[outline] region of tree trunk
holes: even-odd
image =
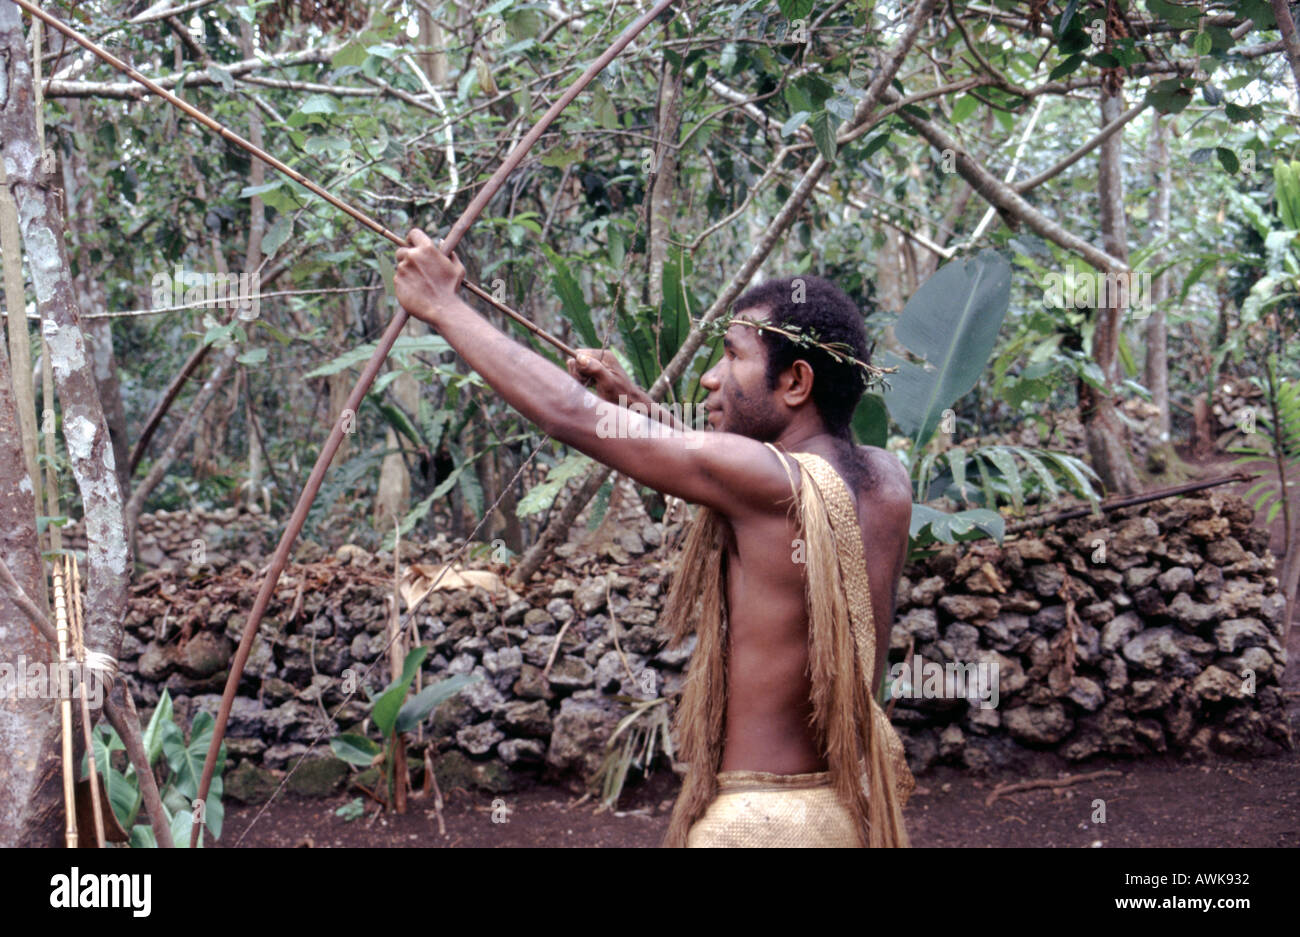
[[[1169,406],[1166,311],[1163,304],[1169,295],[1170,273],[1166,270],[1154,278],[1148,300],[1152,307],[1146,325],[1145,383],[1159,412],[1158,419],[1159,443],[1166,444],[1171,441],[1171,422]],[[1152,122],[1149,153],[1156,193],[1151,215],[1152,229],[1149,236],[1157,241],[1168,237],[1170,229],[1171,181],[1167,142],[1168,130],[1166,122],[1156,115]],[[1163,247],[1150,261],[1155,266],[1162,266],[1169,253]]]
[[[33,104],[33,76],[18,9],[14,4],[0,4],[0,56],[8,60],[8,85],[0,91],[0,141],[19,215],[23,239],[61,405],[68,458],[82,498],[87,542],[86,646],[118,658],[122,639],[122,622],[126,607],[129,552],[125,535],[122,496],[109,434],[78,316],[66,251],[64,222],[58,193],[42,175],[39,155],[41,151]]]
[[[662,59],[656,120],[657,140],[649,177],[649,219],[647,243],[647,279],[648,301],[653,309],[660,310],[663,300],[663,272],[672,220],[675,214],[674,194],[678,160],[676,146],[680,135],[682,82],[681,70],[673,68],[666,56]]]
[[[40,478],[37,466],[37,426],[29,326],[26,311],[26,301],[21,254],[21,239],[16,206],[7,188],[4,167],[0,160],[0,251],[3,255],[4,299],[7,316],[10,360],[17,363],[11,367],[12,387],[26,469],[33,484],[36,501],[40,502]],[[42,610],[48,612],[49,605],[43,576],[38,591],[32,596]]]
[[[1297,99],[1300,100],[1300,38],[1297,34],[1296,25],[1290,11],[1288,0],[1270,0],[1279,31],[1282,36],[1287,59],[1295,82]]]
[[[63,828],[60,726],[57,700],[16,693],[16,698],[0,698],[0,847],[58,845]],[[32,478],[26,467],[6,351],[0,346],[0,556],[26,594],[37,602],[45,584],[35,524],[36,508]],[[6,589],[0,588],[0,642],[5,664],[13,666],[17,674],[24,674],[27,663],[44,664],[51,660],[50,645],[12,601]]]
[[[421,46],[431,50],[417,53],[417,60],[434,86],[439,88],[447,82],[448,65],[442,29],[433,20],[426,8],[419,11],[419,33],[418,40]]]
[[[1119,419],[1115,409],[1115,397],[1112,392],[1100,390],[1080,381],[1080,408],[1092,464],[1111,494],[1131,494],[1138,490],[1139,480],[1131,459],[1127,427]],[[1127,263],[1128,256],[1122,173],[1122,131],[1106,138],[1100,149],[1098,185],[1103,248],[1107,255]],[[1110,388],[1117,388],[1120,382],[1118,355],[1120,332],[1125,311],[1114,292],[1107,290],[1108,295],[1099,298],[1093,341],[1093,356],[1105,376]],[[1124,111],[1122,91],[1103,82],[1101,97],[1101,125],[1106,126]]]
[[[118,478],[124,497],[129,493],[129,458],[126,418],[115,362],[112,333],[112,320],[107,318],[88,319],[83,317],[82,322],[93,352],[92,364],[111,439]],[[65,191],[68,199],[70,228],[79,244],[97,225],[94,216],[95,194],[83,149],[78,144],[84,132],[83,104],[79,101],[70,101],[67,106],[72,117],[76,135],[74,144],[62,160]],[[107,298],[99,271],[92,270],[88,257],[82,256],[79,275],[74,279],[79,307],[83,313],[107,311]]]
[[[178,425],[167,445],[152,465],[150,470],[135,488],[124,510],[125,524],[133,537],[138,518],[149,495],[158,485],[193,432],[196,421],[200,418],[234,366],[238,352],[238,346],[231,344],[219,354],[211,374],[195,396],[189,409]]]

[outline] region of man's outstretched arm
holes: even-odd
[[[445,259],[432,240],[417,229],[407,237],[413,247],[399,249],[396,282],[398,300],[409,313],[432,326],[511,406],[551,436],[661,492],[710,506],[730,516],[756,512],[766,513],[789,496],[789,482],[778,460],[758,442],[741,435],[671,429],[638,413],[598,399],[563,370],[501,332],[459,298],[458,290],[465,271],[458,261]]]

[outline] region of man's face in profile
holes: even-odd
[[[743,435],[765,442],[777,439],[789,420],[775,401],[777,391],[769,390],[766,376],[767,350],[756,327],[735,321],[723,336],[723,357],[701,379],[701,385],[710,392],[704,404],[708,412],[708,425],[711,429]],[[733,318],[764,322],[769,314],[763,306],[737,311]]]

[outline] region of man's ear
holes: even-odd
[[[793,409],[810,399],[814,378],[813,368],[804,359],[798,359],[782,374],[782,398],[785,405]]]

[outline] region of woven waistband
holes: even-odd
[[[831,786],[830,772],[826,771],[809,773],[787,774],[750,770],[731,770],[720,772],[716,775],[719,793],[727,793],[739,791],[781,791],[818,788]]]

